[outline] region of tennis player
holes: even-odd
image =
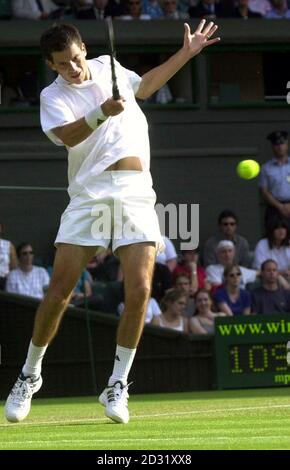
[[[41,125],[44,132],[54,144],[67,146],[68,154],[69,204],[62,216],[59,230],[55,242],[57,247],[52,278],[48,291],[37,311],[32,338],[24,367],[7,400],[5,408],[7,421],[20,422],[29,414],[33,394],[42,386],[41,365],[46,350],[56,333],[74,287],[84,268],[98,249],[106,249],[111,241],[113,250],[119,257],[124,275],[125,295],[125,309],[118,326],[116,351],[112,374],[98,401],[105,407],[105,415],[117,423],[129,422],[128,401],[128,376],[143,329],[147,303],[150,297],[151,283],[156,251],[162,249],[163,244],[154,207],[156,198],[149,169],[150,157],[147,121],[135,99],[146,99],[160,88],[181,68],[205,47],[217,43],[220,38],[212,38],[218,27],[213,23],[202,20],[193,35],[188,24],[184,25],[185,29],[183,47],[161,65],[140,76],[116,63],[116,72],[121,98],[117,100],[112,99],[112,81],[109,55],[90,60],[86,59],[86,48],[78,31],[73,25],[64,24],[51,27],[41,36],[41,47],[48,66],[59,75],[41,94]]]

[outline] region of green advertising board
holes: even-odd
[[[234,388],[267,387],[273,387],[290,386],[290,366],[287,362],[287,344],[290,340],[290,315],[275,314],[275,315],[265,315],[233,317],[220,317],[216,319],[215,328],[215,350],[217,387],[221,389]]]

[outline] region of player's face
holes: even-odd
[[[80,84],[89,79],[90,75],[86,60],[87,51],[84,44],[80,47],[74,42],[70,47],[60,52],[52,52],[52,61],[47,61],[50,68],[60,74],[64,79],[70,83]]]

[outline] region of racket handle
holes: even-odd
[[[120,99],[120,95],[118,87],[116,83],[114,83],[112,88],[113,98],[114,100],[118,100]]]

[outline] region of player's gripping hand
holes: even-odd
[[[103,112],[105,116],[115,116],[119,114],[124,111],[125,107],[124,105],[125,101],[126,100],[122,97],[121,96],[119,100],[114,100],[113,97],[108,99],[101,105],[102,112]]]

